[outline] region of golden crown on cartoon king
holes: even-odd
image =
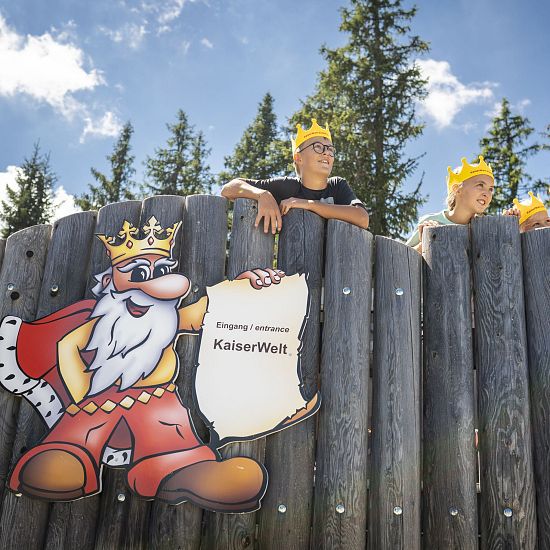
[[[178,222],[164,230],[153,215],[146,223],[143,228],[143,232],[146,236],[142,239],[137,239],[138,229],[127,221],[124,221],[122,228],[118,234],[118,239],[123,241],[116,244],[117,238],[99,234],[97,236],[104,244],[111,260],[112,266],[129,259],[146,254],[158,254],[166,257],[170,257],[176,234],[182,222]],[[162,232],[165,232],[165,237],[161,238]]]
[[[451,191],[454,185],[459,184],[474,176],[481,175],[486,175],[494,179],[493,173],[490,165],[485,162],[483,156],[480,155],[478,164],[470,164],[465,157],[461,158],[461,166],[452,170],[450,166],[448,166],[447,171],[448,171],[447,182],[448,191]]]
[[[530,191],[528,193],[530,198],[520,202],[516,197],[513,202],[518,209],[520,213],[519,223],[520,225],[526,221],[535,214],[539,212],[546,212],[546,208],[540,197],[535,197],[534,193]]]
[[[316,137],[324,137],[332,141],[330,131],[327,123],[324,129],[318,124],[316,119],[312,117],[311,122],[311,126],[309,130],[304,130],[300,124],[296,124],[297,133],[295,138],[291,138],[292,146],[292,152],[295,153],[297,149],[302,143],[311,138]]]

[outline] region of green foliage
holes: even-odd
[[[502,210],[511,206],[514,198],[521,194],[525,194],[528,190],[539,191],[544,190],[544,182],[537,182],[531,186],[532,179],[526,172],[526,161],[541,149],[540,145],[530,139],[534,131],[528,119],[518,114],[512,114],[508,100],[504,98],[501,104],[499,113],[493,118],[488,135],[480,139],[480,149],[485,161],[491,165],[495,180],[495,192],[490,206],[487,210],[487,214],[500,214]]]
[[[6,238],[11,234],[21,229],[39,224],[49,223],[52,213],[52,189],[57,179],[50,167],[50,155],[41,155],[39,143],[35,143],[31,157],[25,159],[16,177],[16,189],[7,185],[7,201],[1,201],[1,215],[4,225],[1,237]]]
[[[221,186],[236,177],[256,179],[264,179],[288,173],[292,168],[290,143],[280,139],[280,133],[277,126],[276,116],[273,110],[274,100],[270,93],[266,93],[259,105],[257,114],[254,120],[245,130],[232,155],[225,157],[224,162],[225,170],[219,174],[218,181]]]
[[[337,152],[334,173],[346,178],[359,198],[365,203],[371,216],[370,228],[373,233],[399,237],[406,233],[417,219],[417,209],[425,201],[419,194],[422,177],[413,192],[403,192],[403,186],[416,170],[419,157],[404,157],[404,150],[409,141],[422,135],[423,127],[415,118],[415,104],[425,96],[425,82],[413,60],[418,56],[428,51],[428,44],[410,33],[409,22],[414,18],[417,8],[403,9],[400,0],[350,0],[351,6],[341,10],[342,18],[340,30],[348,34],[347,44],[337,49],[322,47],[321,51],[329,66],[320,73],[316,92],[305,100],[302,107],[291,119],[293,125],[297,123],[308,124],[312,117],[317,118],[320,124],[329,123]]]
[[[123,200],[131,200],[135,198],[132,190],[135,184],[132,180],[135,170],[133,166],[134,157],[130,153],[130,140],[134,130],[131,123],[127,122],[122,129],[118,140],[111,155],[106,157],[111,166],[111,179],[93,167],[91,172],[98,185],[88,184],[89,192],[75,198],[75,203],[83,210],[97,210],[105,205]]]
[[[156,194],[187,195],[210,192],[214,178],[205,160],[209,156],[211,151],[207,146],[202,132],[195,132],[194,127],[190,125],[186,114],[180,109],[177,114],[177,123],[166,125],[171,134],[167,141],[167,147],[155,149],[155,157],[148,157],[146,161],[146,176],[148,181],[145,185],[145,189]]]

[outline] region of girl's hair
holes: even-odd
[[[456,198],[458,189],[462,186],[462,182],[461,184],[454,186],[453,185],[453,189],[449,191],[446,200],[448,210],[453,210],[456,206]]]

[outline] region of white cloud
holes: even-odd
[[[110,29],[103,26],[99,27],[99,31],[111,39],[114,43],[122,43],[135,50],[139,48],[148,32],[145,24],[140,24],[128,23],[117,29]]]
[[[518,112],[522,115],[525,114],[526,108],[531,105],[531,99],[525,98],[515,103],[510,105],[511,112]],[[501,101],[496,101],[498,102],[494,102],[491,109],[484,112],[484,115],[492,119],[496,117],[501,114],[502,105]]]
[[[96,69],[86,70],[84,66],[84,52],[74,44],[64,43],[64,39],[56,39],[49,32],[39,36],[21,35],[9,27],[5,19],[0,14],[0,96],[11,97],[22,94],[42,103],[47,103],[69,120],[76,114],[85,111],[85,106],[75,99],[73,93],[84,90],[92,90],[105,82],[100,72]]]
[[[211,49],[214,47],[212,43],[206,37],[201,39],[201,44],[206,47],[206,48]]]
[[[442,129],[451,125],[460,111],[470,104],[487,102],[493,99],[493,93],[494,83],[474,83],[466,85],[459,81],[457,77],[452,73],[450,65],[447,61],[438,61],[430,59],[416,61],[424,77],[428,78],[427,96],[421,105],[421,112],[433,120],[438,129]]]
[[[80,142],[83,143],[88,136],[112,137],[116,136],[121,132],[122,124],[114,112],[108,111],[99,119],[94,119],[90,116],[84,117],[85,127],[80,138]]]
[[[53,215],[52,222],[60,218],[81,211],[74,203],[74,196],[67,193],[63,186],[61,185],[54,189],[52,205]],[[20,168],[16,166],[11,165],[7,167],[5,172],[0,172],[0,200],[7,201],[7,186],[13,189],[17,189],[16,178]],[[0,219],[0,229],[4,226]]]

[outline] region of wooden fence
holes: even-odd
[[[102,494],[74,502],[49,504],[10,493],[4,486],[13,462],[43,435],[43,424],[28,404],[0,390],[0,548],[5,549],[273,549],[515,549],[550,548],[550,259],[550,228],[519,236],[515,218],[477,218],[470,227],[454,226],[426,229],[424,237],[425,260],[405,245],[338,221],[326,222],[308,211],[292,210],[284,219],[284,228],[278,240],[278,266],[289,274],[307,272],[312,304],[301,356],[306,389],[311,396],[319,386],[324,399],[317,416],[265,439],[226,446],[224,455],[250,455],[265,463],[271,480],[259,512],[237,515],[214,514],[187,503],[176,507],[137,499],[127,493],[122,470],[105,468]],[[104,248],[93,233],[115,234],[124,219],[136,225],[154,213],[163,226],[184,219],[175,250],[180,270],[194,281],[189,303],[204,295],[206,287],[253,267],[271,265],[275,239],[253,227],[257,203],[240,199],[235,205],[230,245],[227,256],[227,202],[219,196],[158,197],[106,206],[99,213],[87,212],[65,217],[51,226],[37,226],[16,233],[6,240],[0,277],[1,317],[11,314],[30,321],[90,295],[91,275],[108,267]],[[182,397],[193,412],[190,381],[198,346],[197,338],[181,337],[177,348],[181,361],[178,383]],[[473,429],[479,428],[480,494],[476,494],[477,460]]]

